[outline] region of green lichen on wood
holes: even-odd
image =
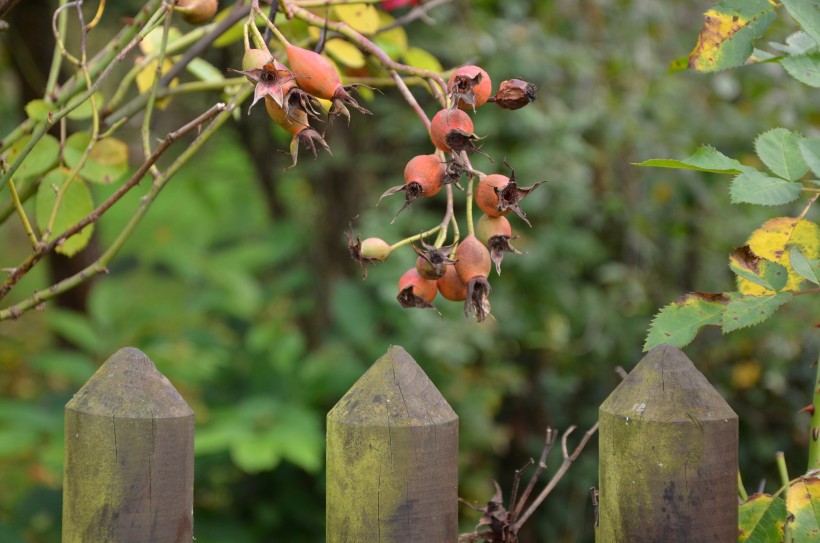
[[[600,407],[599,445],[600,449],[599,543],[662,541],[669,543],[688,541],[721,542],[736,539],[737,525],[736,477],[737,471],[737,416],[685,355],[675,347],[663,345],[651,350],[630,374]]]
[[[65,406],[65,452],[62,541],[66,543],[93,542],[192,542],[193,443],[194,414],[168,380],[158,372],[151,361],[137,349],[127,348],[112,355]]]
[[[433,384],[407,352],[394,345],[369,369],[327,415],[327,543],[357,543],[413,541],[455,541],[457,536],[457,478],[458,418]]]

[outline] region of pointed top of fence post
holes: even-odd
[[[423,424],[437,424],[445,421],[457,419],[457,416],[440,392],[409,353],[400,346],[391,345],[383,356],[374,363],[337,403],[328,414],[329,419],[360,424],[372,424],[384,422],[385,412],[391,418],[391,425],[400,424],[404,421],[417,425],[421,420]]]
[[[109,357],[66,405],[66,409],[92,414],[130,418],[153,417],[157,418],[190,416],[194,413],[167,378],[158,371],[152,361],[141,350],[131,347],[127,347],[119,350]]]
[[[695,415],[699,420],[737,418],[736,414],[717,391],[679,348],[665,344],[652,348],[638,363],[628,375],[600,406],[602,412],[628,414],[641,417],[646,420],[687,420]]]

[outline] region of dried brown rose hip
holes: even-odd
[[[537,87],[533,84],[519,79],[505,80],[500,84],[499,89],[496,95],[488,100],[494,102],[499,106],[505,109],[513,110],[520,109],[536,99]]]
[[[433,144],[440,150],[445,152],[458,151],[472,151],[476,150],[474,142],[479,138],[473,133],[474,125],[468,114],[461,110],[448,108],[439,111],[433,118],[431,122],[430,134]]]
[[[435,297],[438,291],[436,281],[423,278],[418,272],[414,266],[406,271],[399,280],[398,285],[399,292],[397,299],[400,305],[404,308],[430,308],[435,309],[431,302]]]
[[[453,103],[459,108],[465,110],[471,109],[473,110],[487,102],[492,90],[492,84],[489,76],[485,70],[480,67],[473,65],[468,65],[457,68],[450,77],[448,83],[448,87]]]
[[[437,194],[443,186],[446,172],[446,168],[440,157],[434,154],[414,156],[407,164],[404,171],[405,183],[391,188],[384,192],[380,198],[379,202],[385,197],[401,191],[405,191],[405,202],[401,209],[396,213],[396,217],[415,200],[420,197],[431,197]]]
[[[523,254],[509,243],[512,239],[511,226],[506,217],[502,216],[496,217],[492,217],[485,214],[477,221],[476,228],[476,234],[479,240],[487,246],[490,252],[491,259],[495,264],[497,274],[501,274],[501,263],[505,252],[509,252],[517,254]]]
[[[464,313],[469,317],[475,316],[478,322],[482,322],[490,313],[489,295],[492,290],[487,280],[492,264],[489,250],[473,235],[469,235],[460,242],[455,254],[456,263],[455,268],[459,276],[467,285]]]
[[[467,296],[467,284],[461,278],[455,269],[455,265],[448,265],[443,276],[436,281],[438,289],[442,296],[448,300],[453,301],[464,301]]]
[[[298,85],[306,92],[319,98],[330,100],[332,104],[329,116],[343,115],[349,120],[350,116],[346,105],[352,107],[362,113],[371,114],[368,110],[360,106],[348,91],[358,85],[343,86],[339,76],[331,62],[320,54],[288,43],[285,46],[286,52],[292,71],[299,76]]]
[[[519,188],[513,171],[510,177],[499,174],[487,175],[480,180],[475,190],[475,200],[480,209],[486,214],[492,217],[502,216],[512,211],[531,226],[524,212],[521,208],[519,202],[525,198],[530,192],[543,183],[539,182],[527,188]]]
[[[218,6],[217,0],[177,0],[176,9],[184,21],[191,24],[201,24],[210,20],[216,13]]]

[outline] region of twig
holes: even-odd
[[[390,75],[395,82],[398,88],[405,100],[410,106],[424,125],[428,133],[429,133],[431,127],[431,123],[425,112],[418,103],[408,87],[400,76],[395,70],[391,70]]]
[[[535,471],[530,479],[515,508],[510,505],[510,523],[514,524],[515,520],[519,517],[537,481],[544,469],[546,469],[546,458],[554,445],[557,432],[549,426],[546,431],[545,443]]]
[[[14,206],[23,225],[25,231],[33,248],[37,249],[38,242],[21,202],[18,193],[14,184],[13,179],[9,178],[8,184]]]
[[[80,231],[86,226],[94,222],[141,180],[148,170],[174,141],[196,129],[219,113],[224,112],[228,107],[224,104],[216,104],[206,112],[177,130],[168,134],[152,154],[131,177],[128,181],[105,201],[87,216],[47,243],[43,244],[22,263],[11,272],[9,276],[0,287],[0,300],[6,295],[22,277],[48,253],[65,240]]]
[[[554,488],[580,454],[590,439],[598,429],[598,421],[584,434],[584,436],[571,454],[567,454],[566,442],[569,435],[575,428],[575,426],[570,427],[564,434],[562,438],[562,450],[564,459],[561,465],[546,486],[522,515],[512,526],[512,533],[517,533],[521,527],[535,511]]]
[[[416,6],[404,15],[396,19],[391,23],[380,28],[376,32],[376,34],[382,33],[397,27],[405,26],[410,23],[418,19],[422,20],[428,24],[435,24],[435,21],[429,16],[429,12],[438,7],[446,4],[452,2],[452,0],[431,0],[420,5]]]

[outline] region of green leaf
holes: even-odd
[[[84,164],[80,171],[80,175],[89,181],[97,183],[108,184],[118,181],[128,170],[128,149],[127,144],[113,137],[107,137],[94,143]],[[67,139],[63,153],[63,159],[69,168],[75,168],[90,144],[91,136],[89,132],[76,132]]]
[[[104,342],[85,314],[65,309],[61,309],[57,307],[50,307],[46,315],[49,326],[49,328],[59,336],[78,346],[84,351],[88,353],[95,354],[101,353]]]
[[[780,63],[789,74],[795,79],[811,87],[820,87],[820,53],[811,53],[802,55],[786,57],[780,60]]]
[[[817,44],[809,35],[802,31],[797,31],[787,37],[786,44],[775,43],[775,42],[770,43],[771,47],[776,50],[791,55],[800,55],[809,52],[817,47]]]
[[[780,543],[783,539],[787,513],[784,499],[765,494],[753,494],[739,508],[739,527],[738,543]]]
[[[784,128],[775,128],[759,135],[754,142],[756,152],[763,163],[775,174],[790,181],[797,181],[808,171],[808,167],[800,151],[799,142],[803,137]]]
[[[24,109],[27,115],[35,121],[43,121],[48,119],[49,115],[53,110],[53,104],[49,104],[42,99],[35,99],[26,104]]]
[[[816,138],[803,138],[800,142],[799,146],[804,159],[814,175],[820,177],[820,139]]]
[[[704,25],[700,33],[695,47],[689,56],[689,66],[701,72],[709,72],[723,70],[744,64],[752,53],[754,40],[762,36],[776,18],[775,6],[767,0],[727,0],[718,4],[706,12]]]
[[[815,475],[808,475],[803,477],[789,488],[786,498],[786,503],[789,519],[786,525],[785,533],[786,541],[793,543],[816,543],[820,537],[820,479]]]
[[[744,172],[733,179],[730,188],[731,203],[746,203],[771,206],[789,203],[799,198],[802,192],[802,184],[770,176],[762,172]]]
[[[82,120],[91,118],[93,115],[93,110],[90,99],[83,102],[69,113],[68,112],[67,118],[74,120]],[[94,95],[95,105],[98,110],[102,108],[104,99],[101,93],[95,93]]]
[[[41,175],[49,170],[56,164],[59,154],[60,146],[58,140],[53,136],[45,134],[33,147],[25,159],[16,171],[14,175],[15,180],[22,180]],[[19,156],[23,149],[31,140],[31,136],[24,136],[9,147],[4,158],[6,163],[10,164]]]
[[[410,47],[403,53],[403,58],[405,63],[413,67],[439,73],[443,70],[441,64],[437,58],[425,50],[417,47]]]
[[[804,278],[813,283],[820,286],[820,280],[810,260],[805,257],[798,247],[792,246],[790,249],[789,256],[791,265],[795,272]]]
[[[665,343],[681,347],[692,341],[702,326],[720,324],[729,298],[723,294],[713,294],[698,292],[694,292],[686,295],[661,309],[652,322],[644,347],[645,352],[657,345]]]
[[[204,82],[217,83],[224,80],[224,76],[221,71],[211,64],[200,57],[196,57],[186,66],[186,70],[200,80]]]
[[[684,169],[725,174],[738,174],[748,171],[755,171],[753,168],[742,165],[739,161],[728,157],[718,151],[714,147],[703,145],[696,152],[689,157],[683,160],[669,159],[652,159],[636,164],[637,166]]]
[[[782,2],[791,16],[810,37],[818,44],[820,44],[820,4],[815,0],[783,0]]]
[[[50,240],[81,220],[93,211],[93,201],[86,182],[80,177],[76,177],[64,191],[62,202],[56,215]],[[50,219],[53,207],[56,203],[56,188],[62,187],[68,178],[69,170],[62,168],[56,168],[47,174],[41,182],[36,196],[35,215],[37,223],[41,230],[45,229]],[[85,247],[90,239],[93,232],[94,224],[89,224],[80,231],[67,239],[57,247],[56,251],[69,257],[74,255]]]
[[[231,458],[238,467],[249,473],[256,473],[272,469],[278,465],[281,460],[281,457],[277,449],[274,437],[269,434],[256,434],[252,435],[247,435],[236,441],[231,445],[230,450]]]
[[[769,318],[778,308],[792,299],[793,295],[789,291],[775,294],[759,296],[741,296],[733,295],[727,306],[723,316],[722,329],[724,333],[758,324]]]

